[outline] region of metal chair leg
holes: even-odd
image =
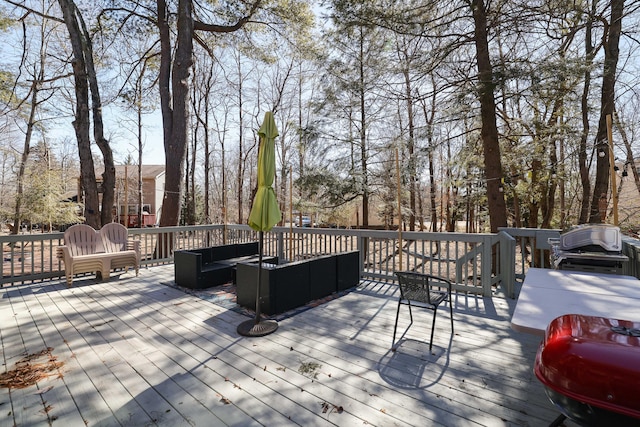
[[[450,313],[451,325],[452,335],[454,332],[454,328],[453,315],[452,302],[453,301],[449,300],[450,309]]]
[[[435,324],[436,318],[437,309],[438,308],[434,309],[432,324],[430,342],[429,350],[431,353],[432,348],[434,332],[435,328]]]
[[[398,304],[394,329],[392,344],[392,349],[395,345],[395,342],[397,326],[398,322],[400,307],[400,302],[399,300]]]

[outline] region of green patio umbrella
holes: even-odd
[[[248,222],[250,227],[259,232],[259,259],[256,297],[255,318],[242,323],[237,328],[238,333],[245,336],[263,336],[273,332],[278,328],[277,322],[270,320],[261,320],[260,305],[260,295],[262,272],[262,264],[264,232],[269,230],[281,220],[281,214],[273,187],[272,187],[275,175],[275,138],[279,135],[271,112],[266,112],[263,123],[258,132],[260,142],[259,146],[257,170],[258,186],[254,199]]]

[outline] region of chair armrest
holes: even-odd
[[[140,254],[140,240],[133,239],[129,239],[128,241],[127,239],[127,250],[131,250],[135,251],[139,258]]]
[[[59,246],[56,251],[56,255],[59,260],[65,261],[72,258],[69,247],[65,245],[61,246]]]
[[[177,269],[187,272],[195,272],[200,273],[202,270],[202,255],[199,253],[184,251],[175,251],[174,254],[174,263]]]
[[[178,285],[191,288],[197,288],[199,285],[199,278],[202,274],[202,254],[193,252],[183,251],[176,251],[174,254],[174,264],[175,280]]]

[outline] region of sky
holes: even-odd
[[[105,137],[109,140],[113,153],[116,166],[123,164],[129,154],[133,159],[133,163],[137,164],[138,156],[137,130],[135,121],[136,117],[135,113],[131,111],[125,111],[113,105],[103,108],[103,116]],[[165,165],[165,160],[162,127],[162,122],[160,110],[143,115],[143,152],[142,165]],[[67,118],[59,122],[48,134],[57,139],[69,138],[75,142],[75,134],[71,122],[72,118]],[[96,153],[100,152],[96,149]]]
[[[105,122],[105,132],[110,141],[116,164],[123,164],[127,156],[131,154],[136,164],[138,157],[138,148],[136,124],[132,120],[135,120],[135,113],[114,108],[109,108],[106,113]],[[165,161],[162,126],[162,122],[160,110],[151,113],[143,115],[143,152],[142,161],[143,165],[164,165]],[[131,121],[127,118],[131,116]]]

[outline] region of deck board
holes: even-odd
[[[189,425],[268,426],[279,425],[322,426],[326,425],[425,426],[536,426],[549,424],[558,415],[533,374],[532,363],[540,338],[512,331],[508,322],[516,301],[497,296],[490,298],[456,293],[453,301],[455,334],[451,335],[448,305],[439,309],[432,353],[428,348],[431,311],[414,310],[414,324],[408,329],[408,312],[403,312],[398,327],[401,342],[396,352],[390,350],[397,305],[396,285],[363,280],[357,289],[345,295],[280,321],[278,332],[261,338],[239,337],[235,328],[248,317],[161,283],[173,280],[173,266],[143,268],[137,278],[133,272],[115,273],[108,282],[99,282],[89,276],[76,279],[70,289],[61,280],[3,288],[0,306],[2,361],[8,370],[23,356],[52,346],[54,355],[65,363],[62,376],[46,379],[26,389],[0,389],[0,424],[23,426],[43,424],[62,425]]]

